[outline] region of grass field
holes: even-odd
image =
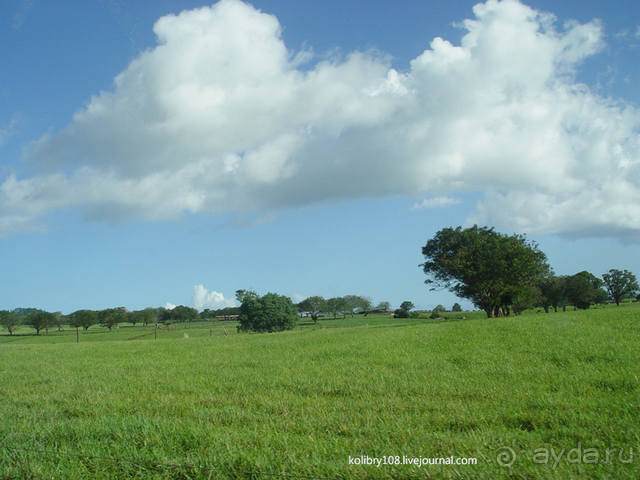
[[[321,321],[319,329],[307,323],[292,331],[275,334],[237,334],[232,324],[199,324],[160,332],[156,341],[152,327],[124,327],[110,333],[97,328],[81,335],[77,345],[74,330],[38,337],[30,335],[0,336],[0,478],[343,478],[409,478],[640,479],[640,304],[614,308],[491,319],[476,315],[437,321],[373,316]],[[476,457],[478,465],[349,465],[349,458],[362,457]]]

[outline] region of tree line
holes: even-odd
[[[284,312],[294,312],[296,319],[300,315],[309,315],[316,325],[321,314],[332,314],[335,319],[339,314],[343,317],[357,313],[366,314],[373,312],[389,312],[391,303],[384,301],[374,306],[369,298],[364,296],[350,295],[325,299],[320,296],[311,296],[294,305],[286,296],[269,297],[264,300],[252,290],[238,290],[235,295],[241,306],[216,309],[204,309],[201,313],[191,307],[180,305],[173,308],[151,307],[139,310],[129,311],[124,307],[110,308],[99,310],[81,309],[66,315],[59,312],[49,312],[35,308],[17,308],[11,311],[0,309],[0,323],[12,336],[18,327],[25,325],[35,329],[36,335],[54,328],[61,330],[64,324],[86,331],[94,325],[100,325],[111,330],[122,323],[149,325],[157,324],[168,325],[203,320],[224,319],[241,321],[240,330],[276,331],[278,323],[285,317],[291,319],[290,315],[280,315]],[[248,314],[248,306],[242,307],[249,299],[269,303],[272,313],[277,313],[273,327],[265,327],[266,323],[257,321],[253,328],[244,327],[242,322]],[[292,304],[292,310],[287,307],[282,310],[282,302],[285,297]],[[257,316],[256,304],[252,304],[251,317]],[[281,324],[290,325],[291,320]]]
[[[578,309],[587,309],[592,305],[612,301],[618,305],[622,300],[635,297],[640,289],[635,275],[627,270],[611,269],[600,278],[589,272],[582,271],[572,275],[556,276],[548,263],[546,255],[539,249],[536,243],[519,234],[509,235],[498,233],[492,228],[475,226],[468,228],[446,228],[437,232],[421,250],[426,260],[421,266],[428,279],[424,281],[432,290],[447,289],[462,298],[467,298],[478,308],[485,311],[488,317],[507,316],[512,313],[516,314],[533,307],[543,308],[547,312],[572,305]]]
[[[508,235],[499,233],[492,228],[475,226],[468,228],[445,228],[437,232],[421,250],[426,261],[420,266],[428,277],[425,281],[431,290],[447,289],[461,298],[466,298],[490,317],[516,315],[532,307],[542,308],[545,312],[563,310],[570,305],[577,309],[586,309],[593,305],[611,301],[619,305],[623,300],[635,297],[640,300],[638,280],[629,270],[611,269],[600,278],[585,270],[571,275],[555,275],[544,254],[536,243],[519,234]],[[55,326],[69,325],[87,330],[94,325],[99,324],[111,330],[121,323],[127,322],[135,325],[186,323],[200,319],[205,320],[220,317],[239,320],[239,331],[277,331],[292,328],[300,314],[307,314],[316,325],[321,314],[340,316],[390,311],[390,303],[384,300],[375,306],[367,296],[348,295],[326,299],[321,296],[311,296],[295,305],[290,298],[272,293],[260,297],[254,290],[236,290],[236,298],[241,306],[214,310],[206,309],[199,313],[196,309],[181,305],[171,309],[161,307],[130,311],[123,307],[94,310],[81,309],[67,315],[57,312],[53,313],[33,308],[0,311],[0,322],[12,335],[19,325],[28,325],[35,329],[37,335]],[[405,301],[394,312],[394,316],[404,318],[415,315],[413,302]],[[433,311],[433,315],[446,310],[439,304]],[[456,302],[451,311],[460,311],[461,307]]]
[[[146,326],[150,324],[161,323],[167,325],[181,322],[183,323],[198,320],[201,316],[196,309],[180,305],[172,309],[160,307],[156,308],[146,308],[141,310],[129,311],[124,307],[120,307],[97,310],[81,309],[65,315],[60,312],[49,312],[34,308],[18,308],[11,311],[5,310],[0,310],[0,325],[4,326],[11,336],[17,328],[22,325],[30,326],[36,330],[36,335],[55,327],[61,330],[64,325],[69,325],[75,328],[87,330],[94,325],[100,325],[110,330],[122,323],[141,324]]]

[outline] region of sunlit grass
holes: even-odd
[[[201,324],[162,332],[156,342],[152,327],[124,327],[112,332],[81,334],[80,343],[75,345],[75,330],[64,335],[15,340],[0,345],[0,440],[0,478],[173,478],[247,478],[245,471],[345,478],[589,478],[638,478],[640,474],[638,423],[640,418],[638,366],[640,362],[640,310],[637,304],[612,309],[525,315],[513,318],[456,320],[431,322],[371,316],[337,321],[320,321],[320,328],[309,325],[280,334],[237,334],[231,326]],[[568,451],[573,448],[634,448],[634,462],[537,464],[532,461],[534,450],[545,447]],[[348,455],[378,457],[385,455],[478,457],[476,466],[348,466]],[[500,466],[495,459],[501,447],[511,447],[518,457],[510,469]],[[154,463],[186,463],[210,467],[215,470],[162,467]],[[87,457],[55,456],[14,449],[19,448],[64,452]],[[133,459],[138,463],[116,462],[87,456]]]

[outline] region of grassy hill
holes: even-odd
[[[161,332],[155,341],[153,327],[124,327],[112,332],[81,333],[78,345],[73,330],[45,336],[0,337],[0,478],[484,478],[567,479],[640,477],[640,378],[640,304],[614,308],[491,319],[470,315],[438,321],[373,316],[321,321],[319,329],[308,324],[289,332],[274,334],[237,334],[230,324],[200,324]],[[349,457],[364,457],[401,457],[476,457],[477,465],[349,465]]]

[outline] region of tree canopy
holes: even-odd
[[[421,266],[425,274],[429,276],[425,283],[431,286],[431,290],[446,288],[462,298],[466,298],[485,311],[488,317],[509,315],[512,306],[519,296],[523,296],[551,272],[545,253],[539,250],[536,243],[529,241],[522,234],[507,235],[496,232],[492,228],[474,226],[463,230],[462,227],[442,229],[421,249],[426,261]]]
[[[49,312],[37,310],[33,311],[27,315],[25,323],[30,326],[36,329],[36,335],[39,335],[41,330],[44,329],[48,330],[48,327],[54,324],[54,314]]]
[[[0,310],[0,325],[4,326],[8,331],[10,335],[13,335],[14,329],[22,323],[22,319],[16,313],[5,310]]]
[[[319,314],[322,312],[326,312],[329,308],[327,302],[323,297],[319,296],[313,296],[307,298],[298,304],[298,308],[301,312],[305,312],[309,313],[313,321],[317,324]]]
[[[565,293],[568,303],[579,309],[588,309],[591,304],[604,302],[607,297],[606,293],[602,289],[603,281],[586,271],[582,271],[566,278],[566,282]]]
[[[98,322],[98,313],[92,310],[82,309],[74,312],[69,316],[71,325],[77,328],[82,327],[86,331],[90,327]]]
[[[289,297],[282,296],[272,293],[268,293],[262,297],[251,295],[244,297],[240,310],[239,320],[240,324],[238,328],[240,331],[271,332],[281,331],[291,329],[295,326],[297,318],[297,312],[295,307]]]
[[[605,287],[610,298],[618,305],[622,299],[634,296],[640,289],[635,275],[626,269],[622,271],[615,269],[610,269],[608,272],[602,275]]]

